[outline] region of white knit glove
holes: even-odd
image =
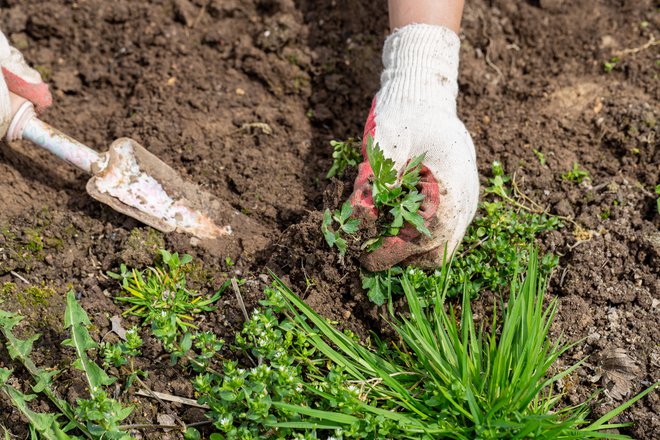
[[[0,78],[0,138],[4,137],[6,133],[16,108],[12,109],[12,102],[10,98],[10,92],[23,97],[34,104],[37,112],[41,112],[52,103],[52,98],[47,85],[43,82],[39,73],[27,65],[21,53],[10,45],[5,35],[0,31],[0,67],[2,71]]]
[[[444,27],[422,24],[412,24],[399,29],[386,39],[383,51],[384,70],[381,76],[381,88],[375,97],[365,127],[362,152],[365,160],[359,167],[351,202],[357,215],[374,219],[378,214],[373,202],[370,178],[374,175],[366,158],[366,140],[370,134],[383,151],[384,155],[394,160],[398,169],[402,170],[408,160],[425,153],[419,189],[426,196],[420,211],[432,238],[421,235],[411,224],[406,224],[396,237],[385,238],[381,247],[362,256],[362,263],[368,270],[379,271],[401,262],[427,268],[438,267],[442,264],[445,247],[450,255],[460,242],[476,211],[479,193],[479,184],[474,146],[470,136],[456,113],[457,80],[460,40],[454,32]]]

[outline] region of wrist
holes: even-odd
[[[457,82],[460,42],[458,35],[447,27],[425,24],[411,24],[397,30],[386,39],[383,50],[383,62],[384,68],[381,78],[381,88],[377,100],[380,105],[388,101],[395,105],[435,103],[455,109],[455,101],[458,90]]]

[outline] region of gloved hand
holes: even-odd
[[[2,72],[0,76],[0,139],[4,137],[14,114],[18,109],[18,101],[10,99],[10,92],[26,99],[34,104],[37,113],[41,112],[52,103],[52,98],[47,85],[43,82],[39,73],[27,65],[21,53],[10,45],[5,35],[0,31],[0,65]]]
[[[380,146],[385,156],[394,160],[399,171],[411,159],[425,153],[419,191],[426,196],[419,211],[432,235],[431,239],[422,235],[411,224],[406,224],[395,237],[386,237],[381,247],[362,256],[361,262],[368,271],[381,271],[401,262],[424,268],[439,267],[443,261],[445,246],[449,256],[460,242],[476,211],[479,193],[479,185],[475,151],[470,135],[456,115],[457,79],[460,41],[456,33],[445,27],[422,24],[412,24],[399,29],[386,39],[382,56],[384,68],[381,78],[381,88],[375,97],[365,126],[362,150],[364,162],[359,165],[351,201],[356,216],[374,220],[378,214],[373,202],[371,182],[373,172],[366,158],[366,141],[369,135]]]

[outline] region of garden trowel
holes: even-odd
[[[197,185],[184,181],[176,171],[132,139],[120,138],[113,142],[106,153],[98,153],[38,119],[31,103],[26,101],[19,108],[11,122],[7,135],[7,140],[27,139],[87,173],[92,175],[86,186],[87,192],[95,199],[106,204],[115,210],[165,233],[176,232],[191,235],[191,244],[202,246],[215,253],[235,258],[242,252],[252,253],[264,247],[268,241],[262,232],[262,228],[253,220],[237,211],[229,204],[200,189]]]

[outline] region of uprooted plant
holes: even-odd
[[[425,196],[419,192],[417,187],[420,181],[421,163],[426,155],[421,155],[413,158],[409,161],[401,172],[396,171],[394,160],[386,157],[376,142],[369,135],[366,145],[366,152],[368,161],[373,171],[371,180],[374,205],[381,215],[378,221],[378,235],[362,244],[362,248],[372,252],[382,244],[383,237],[390,236],[396,236],[406,223],[412,224],[420,233],[430,237],[431,233],[425,225],[423,217],[418,212]],[[342,234],[352,234],[358,231],[359,221],[355,222],[349,219],[353,212],[349,203],[345,202],[339,210],[332,213],[328,208],[325,212],[322,227],[322,231],[327,242],[330,247],[337,246],[341,255],[345,254],[347,246]],[[332,228],[332,219],[340,225],[336,229]],[[335,160],[332,170],[338,166]]]
[[[417,186],[420,181],[421,162],[425,159],[425,154],[412,158],[399,174],[396,170],[394,160],[385,157],[383,152],[378,145],[373,143],[373,139],[369,136],[366,146],[367,157],[374,174],[372,185],[372,193],[375,207],[380,211],[384,211],[390,215],[384,222],[384,226],[382,236],[396,236],[407,221],[419,231],[430,238],[431,234],[424,224],[424,219],[418,212],[425,196],[418,191]]]
[[[485,189],[485,197],[455,254],[461,257],[454,260],[454,269],[450,276],[458,281],[450,285],[448,296],[459,296],[465,284],[473,298],[484,288],[501,294],[508,285],[516,265],[524,266],[528,259],[527,246],[541,234],[561,227],[560,218],[525,204],[525,198],[512,183],[511,176],[506,175],[500,163],[494,162],[492,168],[492,177],[488,179],[488,185]],[[434,286],[438,284],[439,271],[426,272],[419,269],[395,266],[382,272],[362,272],[362,284],[370,300],[380,306],[394,295],[402,295],[401,275],[406,272],[415,287]],[[547,276],[559,261],[555,255],[548,253],[541,258],[539,270]],[[407,181],[416,182],[415,173]]]

